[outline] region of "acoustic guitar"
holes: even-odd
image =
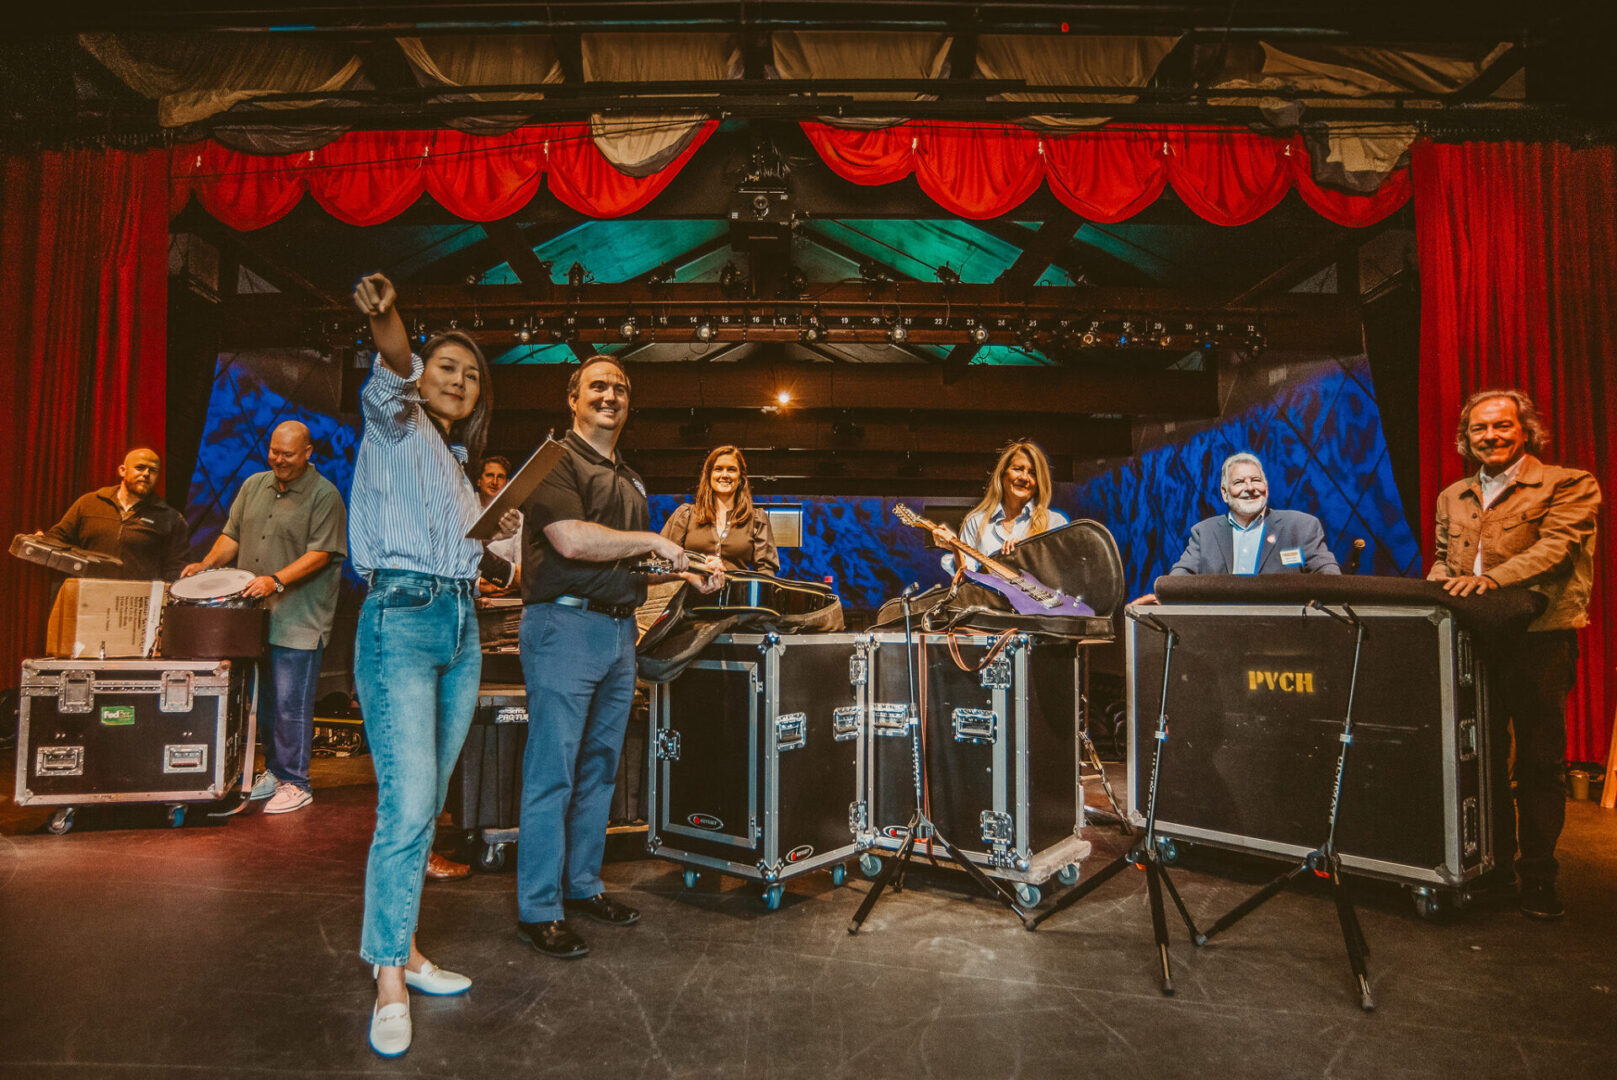
[[[754,612],[778,616],[804,615],[829,607],[835,600],[835,595],[829,587],[819,583],[788,580],[762,573],[747,571],[726,571],[724,583],[712,594],[690,596],[683,610],[709,617]],[[633,566],[634,572],[649,574],[672,574],[672,561],[651,555]],[[709,556],[687,550],[687,559],[694,565]]]
[[[936,523],[919,516],[900,502],[894,506],[894,513],[904,524],[930,531],[938,544],[953,551],[957,557],[966,556],[976,561],[983,570],[963,569],[964,576],[976,583],[992,589],[1004,596],[1018,614],[1079,617],[1094,616],[1094,610],[1084,603],[1082,596],[1072,597],[1041,583],[1030,574],[1018,571],[974,549]]]

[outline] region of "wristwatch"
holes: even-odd
[[[285,585],[275,573],[268,575],[275,585],[275,590],[277,593],[281,593],[285,591]]]

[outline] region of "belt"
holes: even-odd
[[[631,604],[612,604],[568,594],[564,594],[544,602],[548,602],[577,609],[605,614],[613,618],[625,619],[634,617],[636,607]]]

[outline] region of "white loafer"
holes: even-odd
[[[451,996],[468,992],[473,981],[467,976],[440,968],[429,960],[424,962],[419,972],[404,968],[404,977],[406,985],[423,993],[438,996]]]
[[[396,1003],[377,1008],[373,1006],[369,1035],[370,1046],[378,1055],[389,1058],[401,1056],[410,1048],[412,1037],[412,1027],[408,1003]]]
[[[424,960],[421,970],[417,972],[403,967],[406,986],[433,996],[453,996],[467,992],[473,983],[469,977],[437,967],[429,960]],[[373,965],[373,978],[379,977],[379,966]]]

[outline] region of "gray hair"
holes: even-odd
[[[1263,464],[1255,454],[1247,451],[1242,451],[1231,455],[1225,459],[1221,467],[1220,480],[1220,492],[1227,491],[1229,487],[1229,477],[1232,469],[1239,464],[1250,464],[1256,466],[1262,478],[1266,481],[1266,475]]]

